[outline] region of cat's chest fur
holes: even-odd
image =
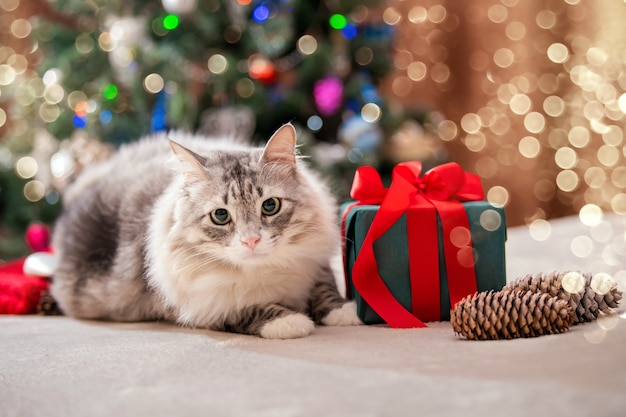
[[[214,267],[210,270],[179,274],[177,278],[172,282],[162,284],[167,287],[168,303],[177,307],[178,322],[200,324],[209,327],[222,322],[224,318],[248,307],[256,305],[279,304],[297,311],[306,311],[307,302],[314,279],[312,273],[304,271],[297,273],[292,270],[282,270],[266,267],[250,268],[246,270],[235,270],[226,268]],[[158,280],[158,275],[152,278]]]

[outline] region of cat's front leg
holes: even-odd
[[[310,314],[316,323],[331,326],[350,326],[363,324],[356,314],[356,303],[345,299],[339,294],[333,273],[330,267],[322,268],[320,278],[314,285],[311,292],[310,305]]]
[[[256,305],[250,306],[240,311],[236,314],[226,319],[224,323],[224,330],[237,333],[249,334],[258,336],[269,339],[288,339],[306,337],[314,331],[315,325],[309,317],[303,314],[299,313],[277,304],[270,304],[264,306]]]

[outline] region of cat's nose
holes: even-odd
[[[241,242],[248,247],[253,250],[255,249],[256,245],[261,238],[260,236],[256,234],[252,234],[241,238]]]

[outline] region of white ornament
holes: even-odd
[[[162,0],[163,8],[170,13],[181,15],[190,14],[196,10],[197,0]]]
[[[55,271],[58,265],[58,259],[56,255],[46,252],[37,252],[28,256],[25,260],[23,267],[23,272],[28,275],[33,275],[41,277],[51,277]]]
[[[144,51],[149,51],[153,48],[153,44],[148,35],[147,30],[147,21],[145,17],[123,17],[111,15],[105,19],[105,25],[108,29],[112,43],[114,47],[108,51],[109,62],[116,76],[120,83],[126,86],[131,85],[137,73],[132,70],[135,64],[135,52],[138,48]]]
[[[145,17],[125,16],[123,17],[111,15],[105,19],[105,23],[108,28],[111,39],[115,41],[116,45],[131,48],[144,46],[145,42],[149,40],[146,32],[147,24],[146,25],[147,20]]]

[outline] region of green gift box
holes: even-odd
[[[506,284],[505,255],[506,225],[504,208],[493,205],[485,201],[471,201],[461,203],[467,215],[473,253],[477,291],[500,290]],[[406,212],[372,245],[378,266],[378,272],[386,286],[400,304],[410,312],[412,303],[412,292],[409,268],[408,234]],[[379,209],[379,205],[354,205],[344,216],[343,222],[347,287],[347,295],[356,301],[358,317],[366,324],[381,324],[385,321],[367,303],[355,288],[352,282],[352,268],[356,260],[366,235]],[[451,307],[448,286],[441,220],[437,215],[438,230],[440,305],[440,320],[449,320]],[[346,210],[351,203],[347,203],[342,208],[342,214]],[[419,238],[419,230],[409,232],[418,235],[411,238]]]

